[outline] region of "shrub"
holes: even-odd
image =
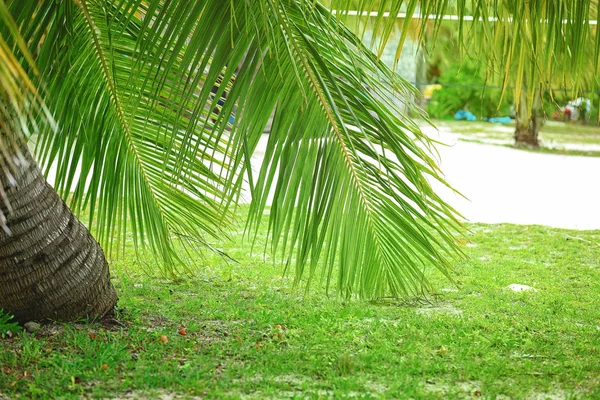
[[[427,111],[431,117],[441,119],[452,118],[455,112],[462,109],[470,111],[479,118],[510,115],[510,106],[512,102],[512,93],[508,88],[501,103],[499,104],[501,89],[486,82],[485,73],[471,63],[456,63],[449,66],[439,78],[438,83],[442,85],[442,89],[436,90],[427,106]]]

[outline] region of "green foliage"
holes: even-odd
[[[487,66],[502,76],[501,80],[505,86],[526,87],[531,100],[536,89],[550,87],[554,81],[560,80],[577,89],[585,81],[594,80],[600,72],[600,30],[588,21],[598,19],[598,0],[541,0],[537,1],[489,0],[452,1],[444,0],[385,0],[375,1],[331,0],[332,7],[343,11],[354,9],[361,13],[377,12],[375,19],[375,32],[384,32],[381,44],[385,43],[398,20],[394,17],[406,12],[406,17],[402,19],[402,38],[406,37],[409,31],[416,32],[418,37],[434,44],[443,24],[451,24],[457,38],[458,46],[464,53],[481,60],[486,60]],[[458,14],[458,20],[443,21],[448,14]],[[435,17],[412,20],[415,14]],[[400,56],[403,40],[399,40],[397,57]],[[418,28],[414,29],[415,22]]]
[[[11,322],[13,316],[2,309],[0,309],[0,335],[3,339],[10,330],[13,334],[19,332],[23,328],[15,321]]]
[[[449,66],[441,75],[438,83],[442,85],[442,89],[436,90],[427,106],[427,111],[432,118],[442,119],[451,118],[455,112],[462,109],[470,111],[479,119],[490,117],[510,115],[511,96],[506,93],[500,104],[501,90],[495,87],[489,88],[485,86],[491,83],[486,83],[485,72],[470,62],[456,63]]]

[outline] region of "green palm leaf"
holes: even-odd
[[[225,68],[213,63],[214,48],[221,48],[220,53],[228,52],[227,62],[242,59],[246,48],[232,48],[229,38],[214,32],[210,36],[197,21],[200,14],[213,12],[200,4],[159,5],[156,1],[149,9],[143,1],[133,7],[118,2],[29,2],[32,11],[24,14],[23,22],[31,19],[30,38],[43,31],[38,60],[52,96],[51,103],[60,124],[60,134],[43,136],[39,143],[42,163],[50,165],[57,160],[56,187],[66,197],[73,188],[72,205],[77,211],[88,204],[90,208],[91,220],[97,224],[96,235],[101,242],[112,244],[114,238],[118,244],[125,237],[128,228],[132,231],[135,245],[148,244],[169,269],[180,264],[171,239],[174,236],[192,238],[206,247],[206,238],[220,235],[225,207],[224,200],[232,198],[234,186],[225,184],[231,170],[225,161],[229,157],[228,142],[222,138],[228,121],[218,117],[215,123],[211,110],[218,106],[210,85],[202,85],[204,81],[215,81]],[[226,15],[211,15],[220,19],[221,29],[228,30]],[[213,28],[218,27],[219,19],[212,19]],[[162,19],[153,23],[156,14]]]
[[[255,187],[252,215],[258,221],[267,202],[271,187],[275,187],[270,214],[270,228],[274,238],[273,251],[280,249],[287,264],[294,260],[297,281],[306,273],[310,281],[322,266],[321,275],[328,281],[335,279],[339,290],[345,295],[355,292],[366,298],[414,294],[426,287],[424,269],[435,265],[447,274],[447,257],[454,244],[448,227],[456,227],[455,214],[432,190],[426,178],[439,179],[438,172],[427,150],[431,143],[414,124],[407,122],[403,107],[392,100],[400,98],[415,112],[418,108],[408,100],[414,93],[412,88],[380,62],[363,47],[358,39],[337,22],[326,9],[291,1],[271,3],[271,29],[264,36],[279,44],[277,63],[267,59],[264,65],[275,65],[262,90],[280,93],[264,163]],[[289,90],[287,82],[295,77],[297,89]],[[276,80],[276,75],[288,73],[291,78]]]

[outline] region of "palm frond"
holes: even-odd
[[[12,211],[11,206],[6,197],[4,183],[8,185],[14,185],[13,173],[18,166],[27,162],[22,152],[25,140],[38,130],[38,122],[42,120],[49,122],[48,127],[52,127],[52,120],[39,96],[36,85],[32,81],[22,64],[26,65],[33,75],[37,75],[33,60],[15,22],[4,1],[0,0],[0,72],[0,173],[4,176],[0,179],[3,183],[0,187],[0,226],[4,231],[9,232],[5,213]]]
[[[269,219],[273,250],[283,253],[286,265],[294,265],[296,278],[332,280],[346,297],[355,292],[366,298],[417,293],[427,287],[425,271],[434,267],[447,274],[456,251],[453,235],[459,228],[456,213],[433,192],[430,181],[443,181],[432,157],[432,143],[406,116],[406,111],[421,113],[411,100],[415,90],[382,63],[326,9],[311,1],[271,0],[265,3],[241,1],[218,2],[106,1],[44,2],[22,0],[12,3],[16,17],[36,52],[37,61],[50,93],[50,104],[59,122],[59,133],[41,136],[39,151],[46,166],[57,162],[56,185],[65,197],[73,187],[72,204],[76,209],[89,205],[100,241],[123,240],[130,228],[137,244],[149,243],[152,250],[172,269],[179,259],[171,239],[178,234],[208,245],[207,237],[219,236],[230,205],[238,198],[245,175],[253,188],[249,225],[259,223],[265,208],[272,203]],[[273,121],[262,169],[254,177],[249,163],[272,113]]]
[[[235,67],[247,53],[249,39],[232,44],[229,36],[221,33],[231,31],[229,15],[215,2],[172,3],[129,1],[99,2],[82,0],[73,2],[15,2],[16,14],[24,28],[39,47],[37,60],[51,95],[50,103],[60,124],[60,134],[43,135],[38,143],[42,162],[49,167],[57,161],[56,188],[65,198],[72,189],[71,205],[76,210],[89,206],[98,240],[111,246],[115,240],[117,249],[130,228],[136,245],[148,244],[170,270],[181,264],[171,240],[174,236],[192,238],[201,249],[207,245],[207,238],[220,235],[228,200],[235,197],[235,186],[226,184],[233,176],[228,164],[229,146],[223,135],[230,126],[224,115],[230,113],[236,101],[233,88],[223,106],[218,103],[226,85],[214,90],[211,82],[231,80]],[[219,116],[212,111],[223,107]],[[203,26],[199,21],[211,23]]]
[[[448,275],[450,257],[456,254],[453,235],[459,225],[454,211],[433,192],[429,181],[441,179],[430,152],[432,143],[406,116],[406,110],[421,113],[410,99],[415,95],[414,88],[392,72],[361,44],[360,40],[343,26],[323,7],[313,7],[313,2],[291,1],[271,1],[267,14],[257,6],[248,20],[256,21],[256,30],[268,28],[260,37],[269,38],[269,51],[263,65],[265,77],[254,82],[262,92],[280,93],[265,155],[265,160],[254,187],[250,222],[258,222],[273,190],[269,220],[274,252],[280,252],[286,265],[293,265],[298,283],[305,275],[310,282],[320,276],[325,282],[335,281],[338,290],[346,296],[356,293],[365,298],[414,294],[428,287],[424,271],[435,266]]]

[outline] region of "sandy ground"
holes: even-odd
[[[457,136],[447,131],[436,132],[432,127],[423,128],[425,132],[448,145],[438,147],[440,154],[440,166],[448,182],[465,195],[469,200],[462,199],[440,185],[439,193],[470,222],[534,224],[573,229],[600,229],[600,188],[598,175],[600,171],[600,158],[535,153],[497,146],[458,141]]]

